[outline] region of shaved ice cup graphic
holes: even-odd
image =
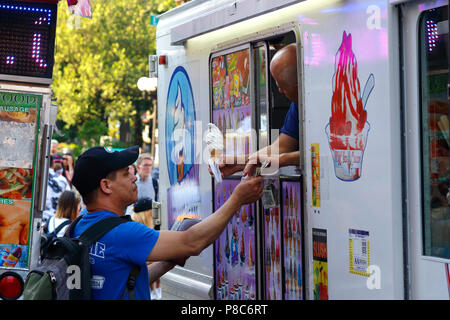
[[[362,170],[362,165],[365,147],[367,143],[368,135],[370,129],[370,125],[367,121],[362,131],[356,134],[346,135],[336,135],[330,132],[330,125],[328,123],[325,129],[333,159],[334,167],[334,171],[337,178],[344,181],[354,181],[360,178]],[[335,144],[345,145],[348,148],[336,148]]]

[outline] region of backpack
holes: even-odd
[[[57,237],[47,246],[45,255],[39,265],[28,273],[25,283],[23,296],[24,300],[91,300],[91,267],[89,261],[89,255],[90,247],[104,235],[118,225],[130,221],[129,216],[119,217],[112,217],[106,218],[92,225],[77,238],[70,237],[76,225],[82,216],[79,216],[70,226],[63,237]],[[134,300],[134,290],[136,279],[140,272],[140,266],[134,266],[131,271],[128,278],[127,284],[121,298],[123,299],[128,291],[130,300]]]
[[[49,220],[45,226],[44,228],[44,232],[40,234],[40,254],[43,258],[46,254],[47,248],[49,244],[53,242],[53,241],[57,236],[57,235],[63,228],[71,223],[71,221],[67,220],[63,222],[56,228],[55,228],[53,232],[48,232],[48,225],[47,225],[50,220]]]

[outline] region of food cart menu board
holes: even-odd
[[[251,111],[250,96],[249,49],[242,50],[214,57],[211,62],[212,99],[213,103],[212,121],[223,133],[225,140],[224,155],[241,155],[248,154],[251,149]]]
[[[216,240],[214,248],[215,258],[215,289],[216,299],[221,300],[256,300],[255,245],[255,204],[242,206],[242,207],[229,222],[221,236]],[[222,206],[230,196],[232,192],[239,182],[239,180],[223,180],[223,182],[216,185],[215,191],[214,208],[216,210]]]
[[[279,179],[271,180],[270,179],[264,181],[263,207],[264,217],[264,256],[265,278],[265,299],[270,300],[282,300],[282,265],[280,248],[281,250],[281,217],[279,201]]]
[[[28,264],[32,202],[34,174],[33,170],[36,158],[36,141],[38,134],[39,113],[42,102],[42,96],[38,95],[0,91],[0,268],[27,268]]]
[[[284,274],[284,300],[299,300],[303,299],[302,280],[302,245],[301,241],[302,237],[301,212],[301,185],[299,181],[297,182],[282,181],[282,202],[281,200],[283,215],[283,256],[284,266],[283,270]]]

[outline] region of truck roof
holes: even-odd
[[[240,1],[232,0],[194,0],[158,16],[159,20],[156,35],[157,38],[170,33],[172,45],[180,45],[189,39],[257,16],[291,5],[308,0],[244,0]]]

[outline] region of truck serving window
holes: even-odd
[[[269,133],[268,126],[269,128],[268,109],[268,87],[267,78],[268,74],[267,59],[267,48],[265,43],[258,43],[254,49],[255,80],[255,100],[257,113],[259,114],[259,118],[256,122],[256,128],[258,131],[258,144],[259,148],[263,148],[269,145]]]
[[[280,93],[275,81],[273,77],[269,73],[270,81],[270,106],[271,110],[270,115],[270,129],[281,129],[284,123],[286,115],[289,109],[291,101],[288,100],[284,95]],[[292,43],[296,42],[295,34],[292,32],[288,33],[268,40],[268,46],[269,50],[268,55],[269,56],[268,63],[268,67],[269,69],[270,62],[278,50]],[[277,137],[271,137],[272,143]]]
[[[448,68],[449,51],[448,32],[449,25],[448,18],[448,6],[426,11],[421,15],[419,25],[420,86],[421,102],[422,170],[422,191],[424,255],[445,258],[450,258],[450,172],[449,149],[450,144],[449,119],[448,83],[449,79]]]

